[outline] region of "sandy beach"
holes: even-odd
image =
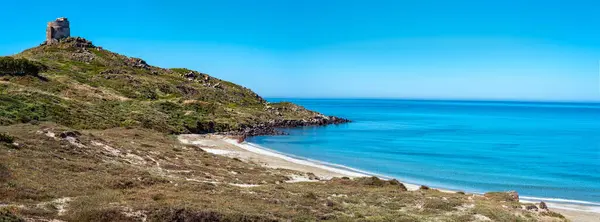
[[[366,172],[341,166],[337,167],[326,164],[295,158],[266,149],[260,147],[246,142],[240,143],[235,139],[219,135],[209,135],[185,134],[178,137],[179,141],[185,144],[197,146],[207,152],[256,163],[271,168],[280,168],[315,174],[319,179],[326,180],[335,177],[364,177],[373,175]],[[571,221],[580,221],[585,222],[600,221],[600,207],[573,204],[546,202],[550,209],[562,214]],[[417,190],[421,186],[418,184],[412,184],[403,182],[408,190]],[[294,178],[294,182],[306,182],[315,181],[307,178]],[[520,202],[539,202],[535,198],[531,199],[525,198]],[[455,191],[444,189],[438,189],[444,192],[455,192]],[[395,178],[401,181],[401,178]]]

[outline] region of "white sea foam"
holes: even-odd
[[[362,177],[372,175],[367,172],[362,172],[362,171],[346,167],[346,169],[342,169],[334,167],[328,166],[317,161],[300,159],[291,157],[268,149],[255,144],[250,143],[246,142],[240,144],[236,140],[232,139],[224,139],[224,141],[231,144],[239,147],[245,150],[262,155],[279,158],[293,163],[314,167],[337,173],[351,177]],[[332,163],[328,165],[333,165]]]

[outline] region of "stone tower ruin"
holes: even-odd
[[[56,42],[60,39],[70,37],[70,26],[69,22],[67,18],[63,17],[59,18],[54,21],[52,21],[47,24],[46,35],[46,42],[49,44]]]

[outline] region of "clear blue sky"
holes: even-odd
[[[600,100],[600,4],[596,1],[529,1],[525,0],[485,1],[478,0],[466,1],[356,1],[318,0],[288,1],[283,0],[261,1],[151,1],[104,0],[100,1],[58,1],[59,8],[51,8],[48,1],[3,1],[0,16],[3,31],[0,35],[0,55],[10,55],[43,42],[46,22],[65,15],[71,20],[72,35],[84,37],[107,49],[127,55],[143,58],[153,65],[165,67],[188,67],[246,86],[267,97],[371,97],[404,98],[545,100]]]

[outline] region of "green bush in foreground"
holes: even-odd
[[[0,209],[0,222],[20,222],[24,221],[24,220],[13,214],[13,213],[6,209]]]
[[[37,75],[45,68],[42,64],[25,59],[20,59],[22,58],[17,59],[10,57],[0,57],[0,74],[15,75]]]
[[[6,133],[2,132],[0,132],[0,142],[9,143],[13,143],[14,141],[14,137],[13,137]]]

